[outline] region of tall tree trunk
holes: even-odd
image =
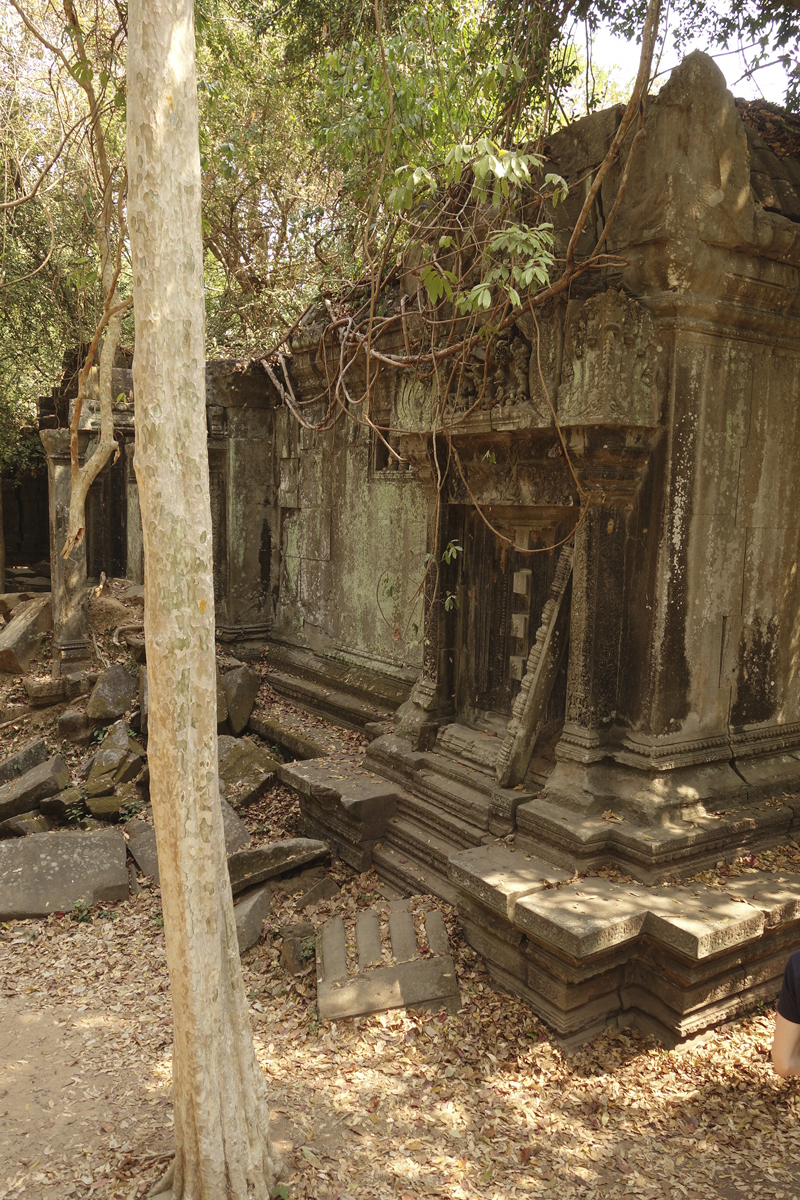
[[[200,206],[201,194],[192,0],[132,0],[129,9],[127,141],[129,188],[128,213],[132,256],[135,327],[136,472],[139,485],[145,560],[145,629],[148,663],[151,792],[160,864],[162,902],[174,1019],[173,1092],[176,1150],[171,1176],[172,1195],[183,1200],[260,1200],[269,1196],[278,1165],[269,1141],[266,1084],[254,1054],[242,978],[225,853],[218,785],[211,524],[204,394],[204,304]]]
[[[2,486],[2,474],[0,474],[0,593],[5,593],[5,563],[6,555],[4,525],[4,516]]]

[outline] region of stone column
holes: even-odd
[[[85,539],[65,560],[61,554],[67,532],[71,491],[70,439],[69,430],[40,430],[40,436],[47,455],[49,507],[51,590],[54,635],[53,640],[53,676],[58,677],[82,666],[92,659],[88,628],[87,572]],[[82,463],[89,435],[81,434],[79,443]]]

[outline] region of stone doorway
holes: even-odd
[[[503,739],[552,584],[559,556],[558,548],[537,553],[524,552],[539,547],[547,547],[567,536],[571,523],[569,511],[492,506],[485,510],[488,519],[513,544],[501,543],[473,506],[463,506],[462,513],[458,582],[456,595],[458,600],[454,688],[457,723]],[[548,720],[563,726],[566,697],[566,657],[552,696]]]

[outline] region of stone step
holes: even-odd
[[[549,860],[583,871],[614,862],[642,883],[653,884],[695,873],[714,865],[721,858],[729,859],[743,852],[770,848],[787,839],[795,819],[794,811],[788,805],[769,803],[738,808],[732,811],[698,816],[691,821],[645,826],[569,810],[537,798],[520,805],[516,812],[517,831],[515,843],[529,853],[544,854]]]
[[[460,1007],[458,983],[442,916],[436,909],[423,915],[422,940],[419,944],[412,914],[401,904],[389,911],[388,938],[383,941],[379,916],[373,909],[360,913],[354,928],[358,969],[349,972],[346,930],[341,916],[332,917],[323,926],[319,942],[317,1000],[320,1019],[330,1020],[367,1014],[404,1006],[427,1010],[443,1006],[453,1013]]]
[[[400,783],[406,791],[423,799],[425,804],[452,814],[498,836],[503,836],[514,829],[516,809],[535,795],[529,790],[500,788],[493,776],[448,756],[433,752],[414,752],[407,741],[395,735],[385,735],[370,743],[365,761],[377,772]]]
[[[450,853],[477,845],[487,836],[485,830],[459,818],[451,812],[431,805],[430,801],[403,791],[398,802],[398,815],[409,820],[424,831],[448,844]]]
[[[366,701],[345,692],[332,689],[316,681],[270,669],[267,675],[268,682],[274,690],[310,712],[328,718],[345,727],[363,731],[367,724],[386,722],[392,715],[392,710]]]
[[[391,819],[387,835],[386,842],[397,848],[421,867],[431,866],[440,871],[443,876],[447,876],[447,866],[450,856],[464,848],[462,844],[419,824],[405,815]],[[474,846],[476,842],[470,841],[466,846]]]
[[[444,873],[428,864],[423,865],[417,860],[388,841],[374,848],[372,856],[374,865],[380,877],[406,895],[434,895],[453,905],[458,904],[458,892]]]
[[[486,733],[458,723],[452,723],[442,727],[437,738],[436,749],[439,754],[448,756],[459,762],[472,764],[494,779],[499,752],[503,745],[503,737]]]

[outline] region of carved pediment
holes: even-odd
[[[612,289],[587,301],[567,328],[561,382],[558,392],[558,417],[561,425],[611,425],[656,426],[659,418],[659,348],[655,338],[653,321],[646,310],[623,293]]]

